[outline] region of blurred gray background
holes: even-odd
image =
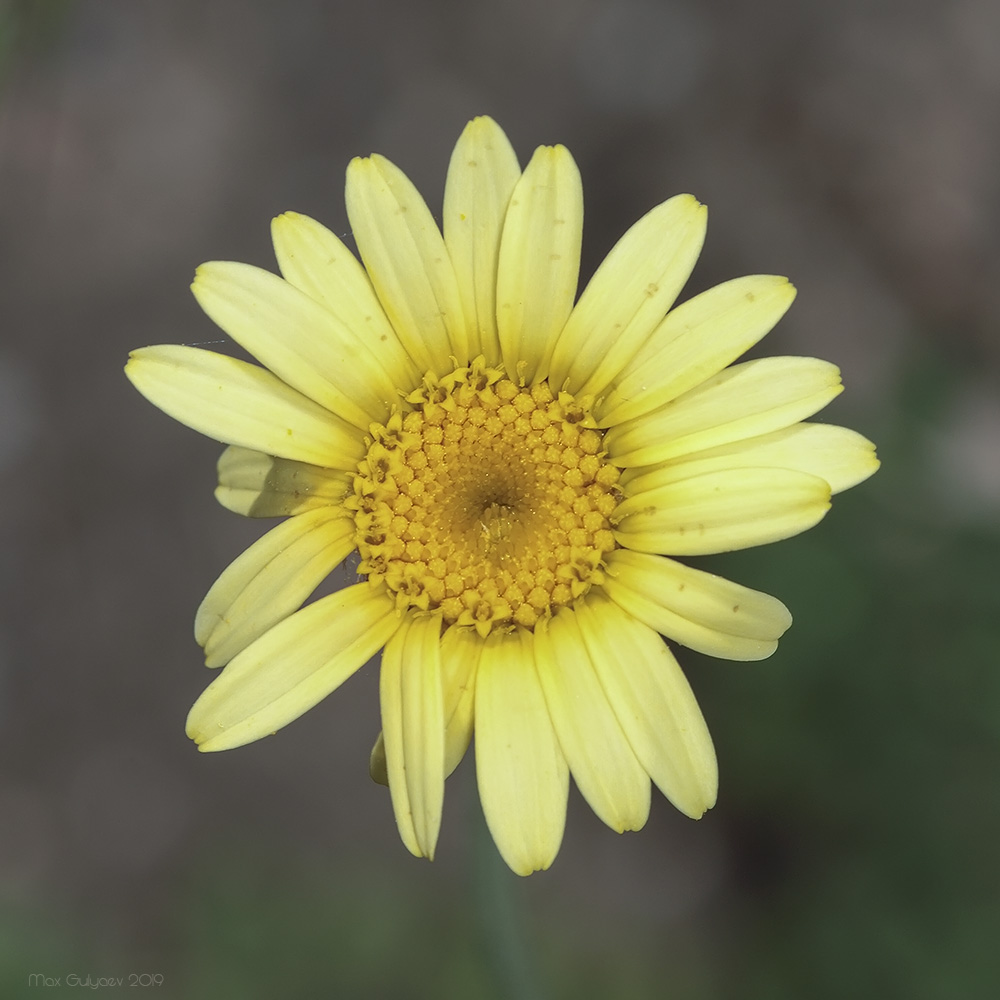
[[[594,0],[427,2],[0,0],[0,989],[4,996],[34,995],[27,977],[163,975],[156,996],[841,998],[983,998],[996,996],[1000,923],[1000,683],[997,567],[1000,562],[1000,8],[994,1]],[[159,342],[207,343],[221,338],[186,289],[199,262],[235,258],[274,269],[268,220],[285,209],[308,213],[348,237],[342,174],[350,157],[380,151],[407,171],[438,215],[449,151],[467,119],[486,112],[501,122],[524,164],[537,144],[564,142],[580,164],[586,197],[583,278],[638,215],[676,192],[691,191],[710,208],[709,241],[685,297],[726,278],[753,272],[788,274],[801,294],[758,353],[811,353],[840,364],[848,390],[822,416],[857,428],[879,443],[884,470],[843,498],[815,531],[783,544],[699,563],[784,599],[797,621],[773,658],[758,664],[719,663],[679,650],[717,743],[722,771],[719,807],[694,824],[657,797],[645,831],[616,837],[572,794],[565,843],[552,871],[518,881],[485,844],[470,759],[449,782],[438,861],[415,861],[398,842],[386,791],[367,778],[367,755],[378,728],[377,667],[371,663],[333,697],[276,737],[229,754],[198,755],[182,733],[186,711],[210,678],[191,635],[193,612],[217,573],[268,525],[230,515],[211,498],[219,448],[144,403],[120,373],[129,349]]]

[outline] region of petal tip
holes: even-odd
[[[681,209],[691,215],[692,219],[703,220],[707,217],[708,209],[707,205],[699,201],[697,197],[689,193],[682,193],[673,196],[663,203],[661,207],[668,205],[674,210]]]
[[[490,115],[479,115],[473,117],[465,127],[469,130],[490,131],[499,130],[500,128],[496,121]]]
[[[210,748],[211,739],[201,728],[192,726],[189,723],[186,729],[186,735],[195,745],[199,752],[209,752]]]
[[[271,221],[270,229],[272,237],[272,241],[276,240],[281,234],[288,230],[291,226],[300,221],[301,216],[294,212],[286,211],[275,216]]]
[[[689,818],[695,820],[701,820],[707,812],[715,806],[717,801],[717,777],[709,786],[702,789],[702,795],[693,801],[685,803],[683,807],[678,806],[681,812]]]
[[[518,876],[524,878],[529,876],[536,871],[540,871],[547,870],[551,862],[541,864],[536,866],[530,863],[526,862],[513,861],[508,859],[504,859],[513,873]]]
[[[129,352],[128,358],[123,368],[123,370],[130,381],[134,381],[135,368],[142,363],[144,353],[149,348],[139,348]]]
[[[350,160],[346,169],[346,174],[348,181],[365,173],[369,172],[373,168],[372,157],[366,157],[356,156]]]
[[[190,285],[190,289],[196,298],[200,300],[200,294],[211,283],[216,267],[216,262],[205,262],[197,267]]]

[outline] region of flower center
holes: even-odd
[[[372,441],[356,476],[350,506],[354,508],[361,573],[382,581],[396,595],[397,607],[442,611],[444,622],[475,626],[484,638],[494,626],[517,624],[532,628],[541,616],[573,601],[602,580],[603,556],[616,546],[607,518],[619,502],[618,469],[604,460],[602,433],[591,425],[587,402],[562,391],[556,397],[545,381],[523,389],[481,359],[442,378],[426,375],[423,386],[406,396],[406,411],[394,413],[386,425],[372,425]]]

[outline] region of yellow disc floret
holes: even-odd
[[[562,391],[555,395],[546,382],[520,388],[499,369],[486,367],[482,358],[444,377],[426,376],[422,386],[405,397],[405,406],[383,425],[372,425],[369,448],[355,478],[354,495],[347,502],[355,511],[361,572],[394,592],[399,609],[441,610],[445,623],[475,626],[483,637],[495,626],[521,625],[531,629],[541,616],[570,603],[603,580],[603,556],[616,545],[607,519],[619,501],[618,469],[605,460],[601,432],[592,426],[587,402]]]

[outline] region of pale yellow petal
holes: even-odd
[[[441,661],[445,732],[445,776],[450,775],[461,761],[471,741],[474,723],[476,673],[484,642],[473,629],[453,626],[445,631],[441,643]]]
[[[769,656],[777,648],[777,641],[792,623],[787,607],[774,597],[739,585],[725,579],[656,555],[618,549],[606,558],[607,570],[602,586],[612,600],[630,614],[669,638],[705,654],[733,660],[758,660]]]
[[[469,332],[469,357],[484,355],[487,365],[497,365],[501,359],[496,320],[497,272],[501,234],[509,200],[520,175],[518,160],[505,134],[490,117],[476,117],[466,126],[452,154],[445,186],[443,209],[443,230],[445,243],[454,266]]]
[[[613,462],[621,467],[651,465],[682,455],[782,429],[815,413],[842,391],[839,370],[830,363],[813,358],[773,357],[746,362],[729,368],[655,411],[613,427],[605,436],[605,445]]]
[[[232,262],[209,262],[198,267],[191,289],[206,314],[237,342],[286,383],[366,432],[372,421],[385,421],[391,406],[399,400],[393,377],[364,337],[364,331],[353,331],[315,300],[273,273],[250,265]]]
[[[286,520],[260,538],[227,567],[210,589],[198,610],[195,621],[195,638],[205,649],[207,667],[222,666],[272,626],[297,610],[315,589],[354,548],[355,525],[348,511],[333,507],[322,507]]]
[[[615,379],[608,394],[598,402],[595,411],[601,426],[611,426],[645,414],[697,386],[729,365],[769,332],[788,309],[795,297],[795,289],[784,276],[756,275],[731,280],[701,293],[671,311]]]
[[[449,359],[453,355],[461,366],[468,362],[469,343],[456,276],[444,240],[422,197],[406,176],[388,160],[376,154],[367,159],[355,158],[348,167],[346,189],[347,212],[360,254],[379,299],[401,342],[420,370],[444,374],[454,366]]]
[[[626,498],[612,515],[616,538],[622,546],[638,551],[674,555],[703,555],[735,550],[768,543],[793,536],[815,525],[830,507],[830,487],[824,480],[807,474],[781,469],[738,469],[699,476]]]
[[[369,757],[369,771],[371,780],[388,788],[389,783],[384,741],[384,734],[380,730]]]
[[[349,492],[352,473],[275,457],[243,447],[231,446],[221,454],[218,464],[219,485],[215,492],[216,499],[228,509],[248,517],[271,517],[297,514],[318,508],[338,504]]]
[[[408,619],[389,641],[383,653],[380,677],[380,697],[386,767],[394,812],[401,838],[412,854],[433,859],[440,828],[444,791],[444,724],[440,650],[441,618],[440,614]]]
[[[658,788],[683,813],[696,819],[715,804],[717,791],[717,763],[711,737],[692,690],[672,654],[656,632],[629,615],[596,590],[577,606],[578,623],[590,656],[609,701],[637,757]]]
[[[149,401],[180,422],[216,440],[294,460],[346,470],[355,468],[364,451],[363,438],[354,428],[262,368],[227,356],[182,345],[164,345],[133,350],[125,371],[131,382]]]
[[[509,378],[531,384],[544,378],[554,344],[572,310],[578,283],[583,220],[583,196],[579,171],[570,153],[562,146],[538,148],[515,187],[509,203],[500,244],[497,280],[497,326],[503,359]]]
[[[704,242],[707,211],[692,195],[679,195],[659,205],[634,224],[613,248],[585,288],[556,343],[549,368],[549,384],[576,394],[600,394],[628,363],[665,316],[691,274]]]
[[[550,866],[558,851],[564,831],[568,791],[568,768],[555,734],[535,668],[531,634],[521,628],[510,635],[492,631],[484,644],[477,675],[475,699],[476,766],[479,791],[486,822],[502,857],[515,874],[524,875]]]
[[[392,382],[401,388],[418,384],[420,375],[395,333],[379,302],[367,273],[354,255],[334,233],[311,218],[294,212],[287,212],[272,220],[272,236],[276,257],[283,276],[290,283],[323,305],[339,322],[352,331],[366,344],[371,346]]]
[[[314,602],[277,624],[232,660],[202,694],[188,714],[187,732],[203,752],[235,748],[273,733],[312,708],[347,679],[385,644],[401,623],[393,602],[382,589],[365,582],[344,589]]]
[[[879,467],[874,445],[857,432],[839,426],[813,423],[799,423],[782,430],[674,459],[655,467],[628,470],[622,478],[630,493],[649,491],[676,481],[707,473],[747,467],[788,469],[805,473],[825,479],[834,494],[847,489],[870,477]]]
[[[641,829],[647,820],[650,806],[650,784],[648,775],[637,759],[609,703],[592,664],[578,627],[574,612],[564,609],[552,619],[539,621],[534,634],[536,667],[555,731],[573,777],[583,796],[600,819],[617,832]]]

